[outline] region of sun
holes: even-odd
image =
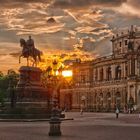
[[[72,74],[72,70],[66,70],[62,71],[62,76],[67,77],[72,77],[73,73]]]

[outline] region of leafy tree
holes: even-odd
[[[3,106],[4,100],[4,99],[8,97],[7,91],[10,83],[11,83],[13,88],[15,88],[17,84],[19,76],[19,74],[17,74],[14,70],[10,69],[9,71],[8,69],[7,75],[3,75],[2,71],[1,73],[0,71],[0,101]]]

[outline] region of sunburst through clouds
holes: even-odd
[[[106,0],[42,0],[1,0],[0,11],[0,70],[5,72],[8,70],[8,66],[14,69],[18,69],[19,66],[17,57],[20,55],[21,49],[19,43],[19,39],[22,38],[28,39],[28,35],[31,35],[35,42],[36,47],[44,52],[44,56],[43,57],[44,63],[42,62],[39,66],[45,67],[54,56],[57,56],[61,62],[67,62],[71,60],[79,58],[83,61],[91,60],[98,56],[110,54],[111,50],[110,38],[113,35],[117,28],[121,28],[121,29],[130,27],[131,24],[139,26],[139,22],[140,18],[139,13],[139,7],[140,5],[139,0],[112,0],[114,1]],[[25,60],[22,60],[22,64],[25,65]]]

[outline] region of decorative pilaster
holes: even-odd
[[[100,79],[100,68],[97,68],[98,73],[98,77],[97,78],[99,82]]]
[[[135,75],[138,75],[137,63],[137,59],[135,59]]]
[[[127,64],[128,62],[128,76],[132,75],[131,74],[131,60],[128,60]]]
[[[106,66],[104,66],[103,69],[103,77],[104,75],[103,79],[106,80],[107,79],[106,74]]]
[[[123,63],[123,73],[124,79],[126,76],[126,65],[127,64]]]

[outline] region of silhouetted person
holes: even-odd
[[[115,112],[116,114],[116,118],[120,117],[119,116],[119,109],[117,108]]]
[[[27,43],[28,49],[29,49],[31,53],[34,53],[35,45],[34,46],[34,41],[31,37],[30,35],[28,41],[27,39]]]

